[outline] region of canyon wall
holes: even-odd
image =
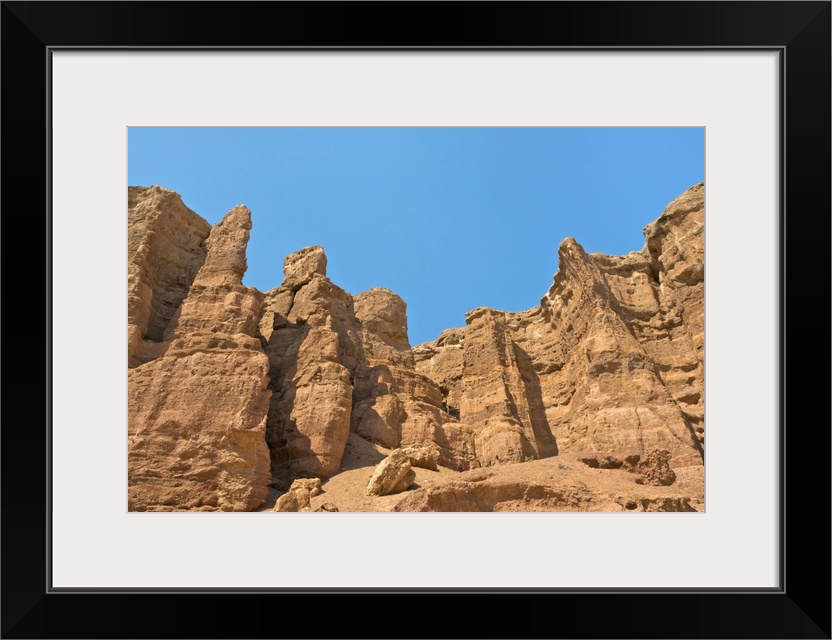
[[[158,187],[131,187],[128,192],[128,251],[129,509],[134,510],[254,510],[263,502],[270,486],[285,492],[296,478],[337,476],[349,438],[359,438],[387,449],[408,448],[448,469],[459,471],[531,461],[570,452],[623,458],[664,449],[679,464],[701,466],[704,452],[704,183],[677,197],[645,231],[645,249],[620,257],[588,253],[571,237],[560,243],[555,281],[536,307],[518,314],[480,307],[466,314],[466,327],[446,330],[435,341],[410,348],[405,302],[392,291],[377,288],[352,296],[326,277],[327,260],[322,247],[307,247],[285,258],[283,283],[264,294],[242,284],[251,217],[247,208],[238,206],[213,228],[188,208],[175,193]]]
[[[251,227],[251,212],[241,205],[230,211],[219,224],[209,228],[170,191],[155,187],[130,189],[129,230],[139,249],[130,255],[128,311],[128,503],[130,511],[159,510],[208,510],[249,511],[259,506],[267,496],[269,481],[269,450],[264,440],[268,405],[269,364],[256,331],[262,311],[262,293],[240,283],[246,268],[245,251]]]
[[[666,449],[677,458],[701,459],[704,448],[704,183],[698,184],[670,203],[658,219],[645,228],[645,249],[619,257],[588,253],[571,237],[560,243],[555,281],[536,308],[514,314],[481,307],[466,314],[466,328],[446,331],[435,341],[414,348],[416,370],[435,380],[458,412],[460,420],[474,428],[478,459],[484,464],[516,461],[553,455],[560,451],[585,451],[616,455],[641,454],[653,448]]]

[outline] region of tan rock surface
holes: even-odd
[[[292,488],[278,499],[274,509],[275,512],[290,512],[311,511],[310,506],[310,501],[311,495],[309,490],[302,487]]]
[[[312,246],[303,249],[287,257],[284,261],[284,278],[282,286],[292,291],[298,291],[303,285],[308,284],[315,275],[326,276],[327,260],[322,246]]]
[[[696,493],[669,487],[640,487],[632,481],[632,476],[624,471],[592,470],[575,463],[574,455],[568,454],[543,460],[503,465],[497,468],[481,469],[458,474],[456,478],[435,482],[409,492],[392,507],[392,511],[431,511],[448,512],[471,511],[613,511],[696,511],[699,504]]]
[[[295,491],[303,489],[309,492],[310,497],[313,497],[321,493],[321,480],[318,478],[300,478],[293,481],[292,485],[290,487],[290,491]]]
[[[507,313],[482,307],[468,313],[460,401],[460,420],[475,429],[477,454],[481,463],[487,465],[548,457],[557,454],[557,447],[546,417],[542,400],[539,377],[534,370],[529,355],[511,338],[511,329],[506,321]]]
[[[369,441],[391,449],[395,448],[401,443],[401,426],[406,416],[403,404],[395,394],[389,393],[380,396],[372,397],[358,402],[353,406],[352,418],[354,426],[353,431]]]
[[[396,363],[411,369],[414,367],[413,357],[408,339],[407,330],[406,303],[397,295],[387,289],[375,288],[354,296],[355,316],[361,327],[361,339],[365,356],[370,362],[375,360],[391,363]]]
[[[401,450],[408,459],[412,467],[418,467],[436,471],[442,456],[439,446],[431,442],[423,442],[419,444],[406,447]]]
[[[415,371],[412,353],[407,338],[406,306],[398,295],[377,287],[353,297],[332,283],[325,275],[326,259],[319,247],[309,247],[289,256],[284,263],[285,283],[264,295],[264,312],[258,326],[270,360],[272,400],[270,405],[267,439],[271,449],[273,485],[285,489],[294,478],[312,475],[325,478],[338,472],[339,464],[350,429],[377,443],[392,448],[426,442],[436,444],[441,463],[461,469],[477,464],[473,449],[473,434],[456,423],[454,418],[442,410],[442,395],[435,382]]]
[[[454,328],[443,331],[437,340],[431,343],[424,343],[413,348],[416,371],[436,381],[443,396],[443,408],[451,415],[459,419],[461,402],[461,384],[464,360],[464,350],[465,328]]]
[[[337,472],[349,432],[352,406],[352,387],[349,370],[345,364],[357,360],[357,337],[350,338],[351,327],[346,326],[353,316],[351,296],[331,283],[325,275],[326,257],[316,247],[301,250],[287,257],[284,263],[284,283],[276,292],[270,292],[271,308],[271,331],[265,351],[269,358],[272,397],[269,409],[267,441],[271,450],[271,472],[273,485],[285,488],[297,477],[327,477]]]
[[[579,457],[580,462],[592,468],[599,469],[621,469],[641,476],[635,481],[640,484],[659,486],[668,486],[676,482],[676,475],[670,464],[671,454],[667,450],[653,449],[643,456],[639,454],[633,454],[621,459],[611,456],[599,456]]]
[[[162,344],[167,326],[189,291],[191,285],[206,256],[204,243],[212,227],[207,222],[184,205],[179,194],[157,186],[128,188],[128,366],[134,367],[161,355],[167,346]]]
[[[128,371],[128,477],[130,510],[222,510],[249,511],[261,505],[267,494],[269,481],[268,451],[265,441],[266,413],[269,400],[267,359],[253,331],[259,319],[261,293],[240,284],[245,267],[245,248],[251,226],[250,213],[243,207],[237,207],[212,229],[205,243],[206,256],[178,310],[172,315],[164,331],[169,343],[163,355]]]
[[[657,486],[668,486],[673,484],[676,480],[676,475],[670,465],[671,454],[665,450],[650,450],[639,463],[637,470],[641,477],[642,484]]]
[[[578,460],[579,454],[567,454],[521,463],[513,463],[461,472],[439,466],[435,471],[414,467],[415,481],[407,492],[382,496],[368,496],[364,491],[378,463],[392,453],[351,433],[342,462],[343,471],[323,481],[323,493],[310,501],[313,511],[326,502],[337,504],[340,512],[439,511],[599,511],[603,512],[682,511],[703,511],[703,465],[673,466],[678,480],[671,486],[649,486],[636,484],[637,475],[622,469],[591,469]]]
[[[645,228],[645,249],[620,257],[586,253],[574,239],[568,238],[559,246],[559,268],[552,286],[537,308],[514,314],[485,308],[470,311],[464,329],[445,330],[437,341],[413,348],[417,370],[437,382],[451,413],[458,409],[460,420],[476,431],[476,455],[485,466],[575,451],[627,455],[659,448],[676,456],[701,457],[704,440],[703,385],[704,286],[703,269],[704,185],[698,184],[670,203],[658,220]]]
[[[702,510],[704,495],[704,186],[700,183],[669,204],[658,219],[645,227],[645,249],[622,256],[589,254],[571,237],[560,243],[555,280],[539,305],[521,313],[478,308],[466,314],[466,327],[445,330],[436,341],[410,348],[405,301],[388,289],[376,288],[351,296],[326,276],[327,259],[321,246],[303,248],[284,259],[282,285],[263,294],[241,284],[251,217],[246,207],[237,207],[211,230],[171,192],[157,187],[130,189],[128,317],[131,509],[272,509],[282,500],[281,509],[360,511],[420,510],[564,510],[615,511]],[[370,480],[378,467],[414,487],[404,495],[384,495],[387,479]],[[309,505],[296,503],[298,491],[309,493]]]
[[[352,430],[380,445],[392,448],[400,446],[430,447],[437,452],[439,464],[456,469],[467,469],[479,464],[476,457],[473,431],[458,423],[458,419],[449,413],[441,390],[435,381],[415,370],[415,361],[407,337],[406,305],[400,298],[389,290],[376,288],[356,296],[356,318],[359,324],[364,358],[364,363],[356,368],[354,374],[354,408]]]
[[[401,492],[406,490],[412,485],[416,478],[415,473],[412,469],[408,456],[400,449],[394,449],[390,455],[377,465],[367,485],[367,494],[371,496],[383,496]]]

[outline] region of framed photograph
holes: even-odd
[[[542,606],[553,615],[459,620],[474,636],[537,637],[830,637],[829,422],[801,412],[827,396],[807,355],[828,352],[795,309],[809,309],[803,289],[808,274],[828,273],[830,190],[830,2],[398,4],[208,3],[2,3],[6,240],[6,298],[42,339],[44,358],[25,356],[7,370],[6,424],[3,432],[2,637],[245,637],[291,633],[269,619],[286,604],[312,614],[344,594],[373,609],[377,629],[318,615],[309,636],[396,635],[402,611],[377,604],[407,605],[415,594],[447,607],[463,596],[478,604]],[[375,129],[694,129],[704,138],[705,230],[705,489],[700,513],[341,513],[337,514],[139,513],[128,507],[126,304],[128,153],[132,132],[165,128]],[[230,169],[245,165],[234,145],[213,139],[210,151]],[[419,616],[404,635],[436,636],[437,620]],[[273,256],[276,287],[285,254]],[[18,406],[37,418],[22,423]],[[237,615],[241,604],[262,614]],[[551,238],[553,260],[562,237]],[[172,155],[159,147],[158,165]],[[398,28],[405,15],[414,32]],[[175,629],[159,622],[182,620]]]

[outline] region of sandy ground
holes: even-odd
[[[453,495],[484,489],[498,501],[479,510],[510,511],[604,511],[651,510],[649,503],[668,498],[684,498],[694,511],[704,511],[704,467],[700,464],[689,464],[690,460],[678,462],[688,465],[677,467],[671,462],[677,477],[673,485],[665,487],[644,486],[636,483],[636,475],[620,470],[593,469],[578,461],[586,454],[566,454],[544,459],[459,472],[440,467],[435,471],[415,467],[416,481],[406,492],[376,498],[366,494],[366,487],[376,465],[391,452],[352,433],[346,447],[340,473],[322,481],[322,492],[310,500],[313,511],[325,503],[337,506],[339,512],[390,512],[407,497],[409,504],[427,491],[453,493],[443,504],[459,505]],[[538,489],[537,493],[571,496],[573,501],[529,500],[529,486]],[[271,512],[282,492],[272,489],[258,512]],[[439,510],[473,510],[470,506],[461,508],[457,506],[445,507]]]

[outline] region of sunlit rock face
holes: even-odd
[[[586,253],[578,242],[568,237],[558,248],[559,267],[553,283],[538,307],[517,314],[481,308],[468,313],[465,328],[445,331],[437,341],[415,347],[416,370],[435,380],[458,412],[460,420],[475,430],[477,458],[485,465],[554,455],[559,452],[586,451],[628,455],[659,448],[686,459],[700,458],[704,445],[704,232],[704,183],[698,184],[670,203],[658,219],[645,228],[645,249],[621,257]]]
[[[466,327],[447,329],[435,341],[412,347],[407,336],[407,303],[392,291],[378,287],[353,296],[327,278],[327,259],[322,246],[305,247],[285,258],[282,283],[264,294],[242,284],[252,214],[241,205],[213,227],[187,208],[176,193],[157,187],[131,187],[128,192],[129,263],[128,268],[129,464],[130,510],[251,510],[261,507],[270,489],[282,492],[301,478],[329,479],[352,469],[347,453],[352,440],[388,453],[400,448],[401,467],[419,495],[394,503],[402,510],[524,510],[592,510],[602,504],[617,510],[690,510],[691,495],[666,493],[676,476],[673,469],[702,466],[704,442],[704,183],[679,195],[645,231],[645,248],[623,256],[588,254],[573,237],[561,241],[553,284],[534,308],[517,313],[479,307],[466,314]],[[596,461],[571,479],[546,480],[537,494],[504,476],[512,465],[556,458]],[[625,491],[602,500],[581,474],[608,472],[629,485],[635,479],[610,461],[632,461],[641,472],[642,499]],[[488,482],[470,478],[452,487],[419,490],[419,473],[468,472],[488,466]],[[366,492],[368,474],[359,490],[363,498],[390,510],[395,506],[386,491]]]
[[[262,293],[240,283],[246,268],[245,251],[252,223],[249,210],[239,205],[205,233],[207,223],[195,217],[172,192],[153,187],[130,192],[129,227],[131,231],[131,274],[137,274],[137,280],[129,279],[129,296],[136,301],[128,308],[128,348],[133,350],[133,367],[128,370],[128,478],[130,510],[205,510],[248,511],[258,507],[265,499],[270,481],[269,452],[265,442],[266,417],[270,393],[267,388],[269,365],[256,331],[262,311]],[[159,242],[173,243],[177,249],[167,252],[157,248]],[[157,235],[171,233],[175,239],[159,240]],[[146,334],[138,344],[134,338],[137,330]],[[171,314],[169,307],[179,298],[178,306]],[[131,286],[136,280],[149,286]]]

